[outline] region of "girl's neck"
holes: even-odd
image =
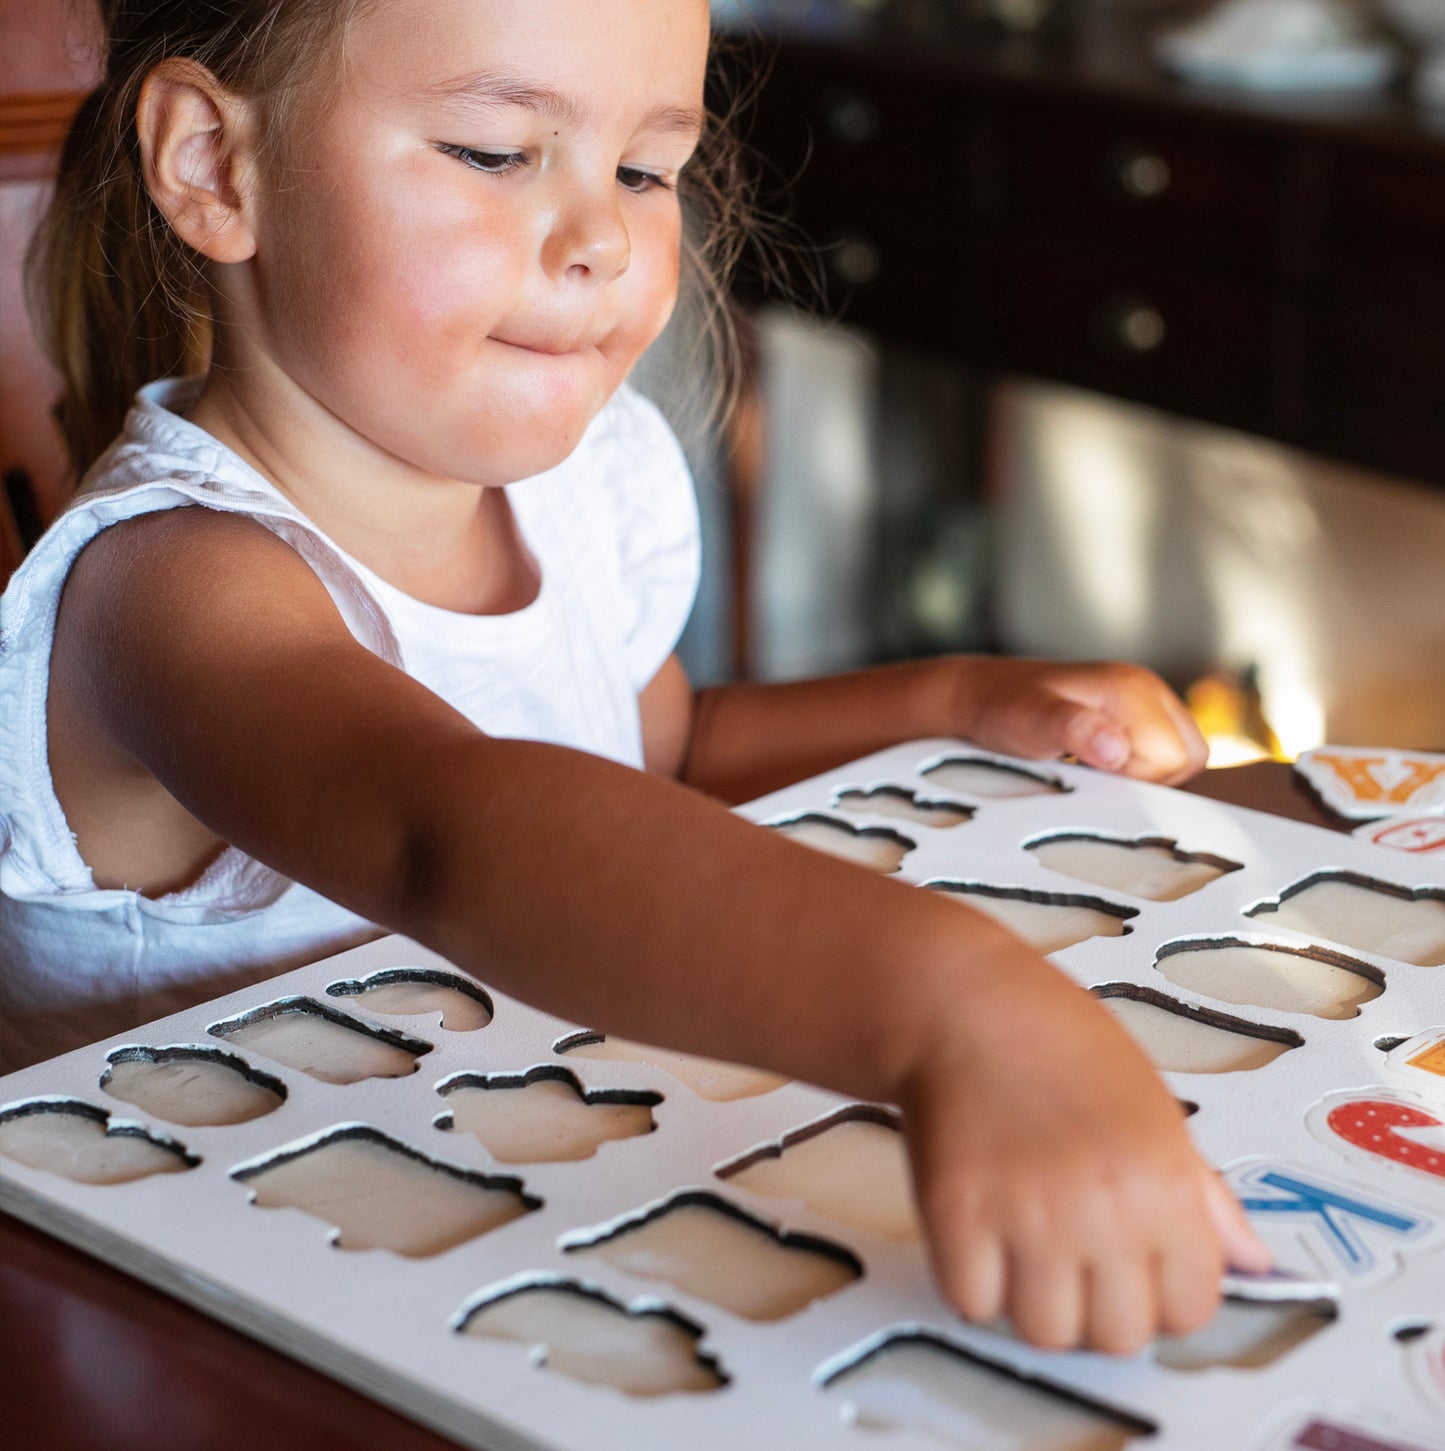
[[[230,367],[217,358],[189,418],[254,467],[342,549],[391,584],[425,603],[466,614],[493,615],[511,613],[534,601],[540,589],[540,570],[518,531],[505,490],[427,475],[359,436],[271,364]]]

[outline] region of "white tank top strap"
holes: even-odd
[[[356,639],[390,662],[403,667],[402,648],[387,610],[353,564],[272,485],[228,450],[212,472],[205,454],[221,452],[219,443],[171,410],[188,406],[198,385],[196,379],[160,381],[140,391],[121,438],[94,465],[74,498],[24,561],[0,599],[0,706],[6,725],[0,736],[0,851],[0,891],[16,899],[97,891],[56,798],[49,770],[46,713],[50,659],[63,584],[78,555],[104,528],[168,508],[200,506],[249,515],[285,539],[315,570]],[[171,904],[185,916],[200,903],[242,911],[255,910],[276,898],[289,882],[240,852],[227,851],[190,887],[148,904],[163,915]]]

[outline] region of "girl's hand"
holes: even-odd
[[[1190,1144],[1181,1110],[1135,1043],[1094,999],[1022,949],[997,965],[1016,991],[940,1018],[940,1036],[959,1041],[935,1044],[920,1058],[904,1102],[917,1196],[936,1276],[945,1296],[968,1318],[985,1323],[1005,1314],[1024,1338],[1045,1348],[1086,1347],[1110,1353],[1135,1353],[1157,1334],[1184,1334],[1203,1326],[1217,1309],[1222,1269],[1265,1270],[1270,1259],[1237,1204]]]
[[[1150,670],[1124,663],[1068,663],[976,656],[953,660],[957,673],[954,697],[958,733],[988,749],[1036,760],[1071,755],[1089,766],[1174,785],[1195,775],[1206,764],[1207,748],[1194,721],[1179,698]]]

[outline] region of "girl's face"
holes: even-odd
[[[263,347],[277,366],[342,424],[395,458],[435,476],[490,485],[522,478],[559,463],[664,324],[676,299],[680,229],[676,179],[699,137],[708,30],[707,0],[387,0],[365,8],[348,32],[335,105],[308,120],[303,107],[286,145],[288,166],[257,193],[257,250],[249,266]]]

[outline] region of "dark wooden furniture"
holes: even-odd
[[[831,298],[843,317],[894,341],[937,350],[972,365],[985,388],[989,375],[1008,371],[1064,381],[1445,487],[1445,130],[1400,98],[1245,98],[1188,87],[1163,76],[1149,54],[1150,35],[1198,9],[1199,0],[1075,0],[1073,28],[1050,41],[1023,45],[949,18],[968,7],[901,0],[863,16],[844,0],[769,5],[755,1],[759,50],[773,59],[752,120],[750,142],[764,162],[764,195],[820,246]]]
[[[0,1401],[10,1444],[54,1451],[252,1451],[259,1446],[275,1451],[446,1451],[452,1444],[192,1309],[13,1219],[0,1214]],[[1307,792],[1286,765],[1261,764],[1205,773],[1188,788],[1209,796],[1321,825],[1340,825]]]

